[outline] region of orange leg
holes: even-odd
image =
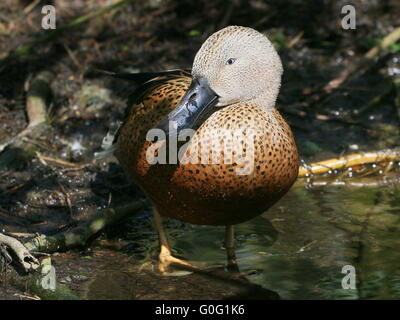
[[[157,210],[153,207],[153,215],[154,219],[155,227],[158,233],[159,237],[160,246],[159,263],[158,267],[160,272],[167,275],[171,265],[173,265],[182,267],[186,269],[193,270],[198,269],[186,261],[185,261],[172,256],[171,249],[162,223],[162,219],[160,215]]]
[[[236,260],[235,247],[234,226],[232,225],[227,225],[225,231],[225,246],[227,253],[227,260],[228,264],[227,267],[228,271],[235,272],[239,273],[239,268]]]

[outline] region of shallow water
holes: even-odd
[[[249,280],[278,293],[282,299],[387,299],[400,298],[400,253],[398,249],[400,245],[400,185],[355,187],[349,186],[328,186],[307,188],[299,182],[279,203],[262,216],[237,226],[236,230],[238,263],[242,273],[250,273]],[[225,265],[225,254],[222,249],[223,227],[192,226],[184,232],[170,231],[175,237],[174,248],[186,258],[194,263],[211,267]],[[355,267],[356,289],[342,289],[342,279],[347,275],[341,272],[344,265],[350,265]]]
[[[251,282],[226,281],[227,273],[220,275],[226,264],[225,252],[223,248],[224,227],[200,226],[186,224],[170,219],[165,221],[170,241],[176,253],[203,269],[219,271],[219,275],[192,274],[187,276],[164,277],[154,272],[155,266],[139,271],[142,262],[157,261],[158,242],[156,233],[152,229],[151,215],[146,213],[123,226],[117,228],[117,237],[104,237],[82,252],[73,251],[53,257],[58,280],[68,285],[84,298],[91,299],[272,299],[278,294],[281,299],[400,299],[400,254],[398,249],[400,245],[400,175],[393,176],[390,183],[381,178],[353,178],[341,185],[336,182],[319,180],[311,186],[299,180],[286,196],[265,214],[250,221],[236,226],[237,258],[240,270]],[[355,289],[345,289],[341,286],[344,275],[342,268],[349,265],[355,268]]]

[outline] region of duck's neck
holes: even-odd
[[[258,105],[262,110],[266,111],[270,111],[275,110],[276,100],[279,92],[279,88],[275,89],[277,90],[269,90],[252,99],[251,98],[251,103]]]

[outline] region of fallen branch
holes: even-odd
[[[32,252],[36,251],[50,253],[60,251],[64,251],[71,248],[78,247],[83,247],[88,241],[90,239],[108,226],[113,225],[129,217],[135,216],[141,213],[148,205],[148,199],[143,199],[115,208],[110,208],[98,211],[89,221],[78,226],[71,230],[50,236],[41,235],[34,238],[25,243],[25,247]]]
[[[34,270],[38,268],[40,264],[38,260],[34,257],[24,245],[16,239],[9,236],[3,235],[5,234],[0,233],[0,244],[4,245],[15,254],[19,262],[26,272]]]
[[[363,165],[371,163],[388,162],[393,162],[400,161],[400,151],[394,150],[387,150],[385,151],[371,152],[363,153],[359,153],[332,159],[327,160],[315,163],[305,166],[301,166],[299,170],[299,177],[303,177],[311,175],[320,174],[326,173],[333,170],[341,170],[349,168],[355,166],[359,165]]]

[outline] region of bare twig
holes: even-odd
[[[363,58],[356,63],[352,65],[348,68],[342,71],[339,76],[329,82],[322,90],[328,93],[340,86],[344,82],[351,76],[355,73],[364,68],[373,59],[379,54],[384,51],[392,44],[396,42],[400,39],[400,27],[395,29],[384,38],[381,43],[371,49],[365,54]]]
[[[66,201],[66,203],[68,207],[70,216],[70,220],[73,221],[73,214],[72,203],[69,195],[67,191],[61,183],[57,180],[57,182],[60,188],[62,193],[64,194]]]
[[[294,46],[300,41],[304,34],[304,31],[302,31],[300,32],[288,42],[287,47],[288,48],[290,49],[291,48]]]
[[[73,51],[69,48],[67,44],[64,43],[63,45],[68,54],[75,65],[79,70],[82,70],[83,68],[82,64],[79,62],[76,56]]]
[[[353,154],[337,158],[327,160],[311,164],[306,167],[302,165],[299,170],[299,177],[326,173],[332,170],[341,170],[352,167],[352,166],[369,164],[370,163],[387,162],[396,161],[400,161],[400,151],[392,150],[387,150],[383,151],[371,152]]]
[[[36,154],[37,158],[42,160],[47,161],[53,162],[63,166],[72,167],[78,167],[78,164],[73,163],[63,160],[46,156],[43,155],[38,152],[36,152]]]
[[[34,1],[29,4],[29,5],[24,8],[23,13],[27,15],[28,14],[40,3],[40,0],[34,0]]]

